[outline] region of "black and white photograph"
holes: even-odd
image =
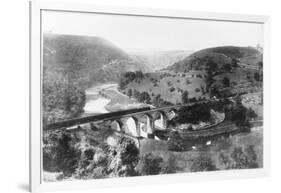
[[[42,44],[41,57],[41,110],[42,176],[43,182],[50,183],[61,181],[90,180],[113,178],[179,174],[179,173],[210,172],[228,170],[258,169],[264,167],[263,100],[263,71],[264,27],[263,23],[204,19],[160,17],[156,16],[43,10],[41,17],[41,40]]]

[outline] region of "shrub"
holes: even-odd
[[[151,153],[147,153],[143,155],[140,161],[140,171],[141,175],[156,175],[160,173],[162,168],[163,161],[162,157],[156,156]]]
[[[181,96],[182,102],[184,104],[188,103],[189,101],[189,97],[188,99],[189,94],[187,90],[183,92]]]
[[[135,168],[139,160],[139,151],[134,142],[131,140],[127,138],[123,137],[119,142],[118,148],[111,150],[111,156],[112,158],[109,166],[108,166],[110,173],[111,176],[134,176],[138,175],[136,171],[135,172]]]
[[[172,151],[180,151],[184,150],[184,145],[183,140],[178,132],[179,131],[173,131],[171,132],[170,133],[168,143],[168,149]]]
[[[62,172],[66,176],[71,176],[75,171],[78,166],[79,158],[80,160],[81,151],[77,149],[74,147],[75,141],[73,137],[68,133],[64,132],[58,132],[60,133],[55,133],[45,134],[43,142],[44,142],[43,151],[43,169],[47,171],[56,172]]]
[[[178,168],[177,168],[176,164],[176,160],[174,156],[170,156],[165,164],[162,168],[162,172],[161,173],[165,174],[169,174],[176,173]]]
[[[213,171],[217,169],[212,160],[210,157],[211,156],[200,154],[199,156],[192,160],[192,162],[190,168],[191,172],[208,171]]]
[[[230,86],[230,82],[229,78],[225,77],[222,79],[222,83],[225,87],[229,87]]]
[[[253,148],[253,146],[250,146],[246,148],[246,154],[241,147],[236,147],[231,154],[231,158],[233,159],[234,163],[232,164],[232,168],[237,169],[241,169],[254,168],[258,167],[258,164],[256,162],[256,154]]]

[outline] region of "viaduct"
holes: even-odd
[[[139,137],[150,138],[154,139],[155,137],[154,133],[156,129],[159,130],[163,130],[167,129],[167,121],[172,119],[180,108],[186,106],[193,106],[191,105],[207,102],[205,101],[199,101],[199,102],[177,105],[170,106],[157,108],[153,108],[147,107],[139,109],[133,109],[122,111],[108,113],[91,116],[74,119],[58,122],[47,125],[44,126],[44,130],[51,130],[66,129],[76,127],[91,127],[95,122],[99,122],[101,121],[109,123],[109,124],[113,130],[138,138]]]

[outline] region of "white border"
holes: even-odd
[[[103,6],[99,6],[90,4],[70,3],[61,3],[33,1],[30,4],[30,191],[35,192],[57,190],[67,190],[93,188],[124,186],[157,184],[172,183],[181,183],[189,181],[219,180],[232,179],[251,178],[265,176],[269,176],[270,148],[270,88],[270,81],[269,36],[269,16],[230,14],[202,12],[195,12],[178,10],[150,9]],[[259,23],[264,24],[264,114],[264,163],[264,167],[260,169],[242,170],[221,171],[198,173],[188,173],[165,175],[139,177],[117,178],[94,180],[81,180],[66,182],[60,182],[42,183],[41,180],[41,124],[41,108],[40,110],[41,90],[41,66],[40,68],[41,60],[41,10],[54,10],[61,11],[106,13],[128,15],[135,15],[157,17],[182,18],[238,22]]]

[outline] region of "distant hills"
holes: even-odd
[[[244,60],[250,61],[251,58],[251,60],[250,64],[255,65],[260,61],[262,57],[262,53],[258,50],[252,47],[242,47],[228,46],[225,46],[221,47],[217,47],[204,49],[196,52],[190,55],[168,67],[167,68],[168,70],[172,70],[176,72],[185,72],[189,70],[203,70],[206,66],[206,64],[210,59],[216,63],[220,67],[225,64],[230,64],[232,61],[232,59],[236,59],[239,61],[246,61]]]
[[[172,50],[170,51],[153,51],[149,52],[141,51],[137,51],[129,52],[132,58],[140,63],[145,64],[145,65],[150,67],[152,71],[156,71],[167,67],[174,64],[176,62],[182,60],[188,56],[193,53],[193,51],[181,50]]]

